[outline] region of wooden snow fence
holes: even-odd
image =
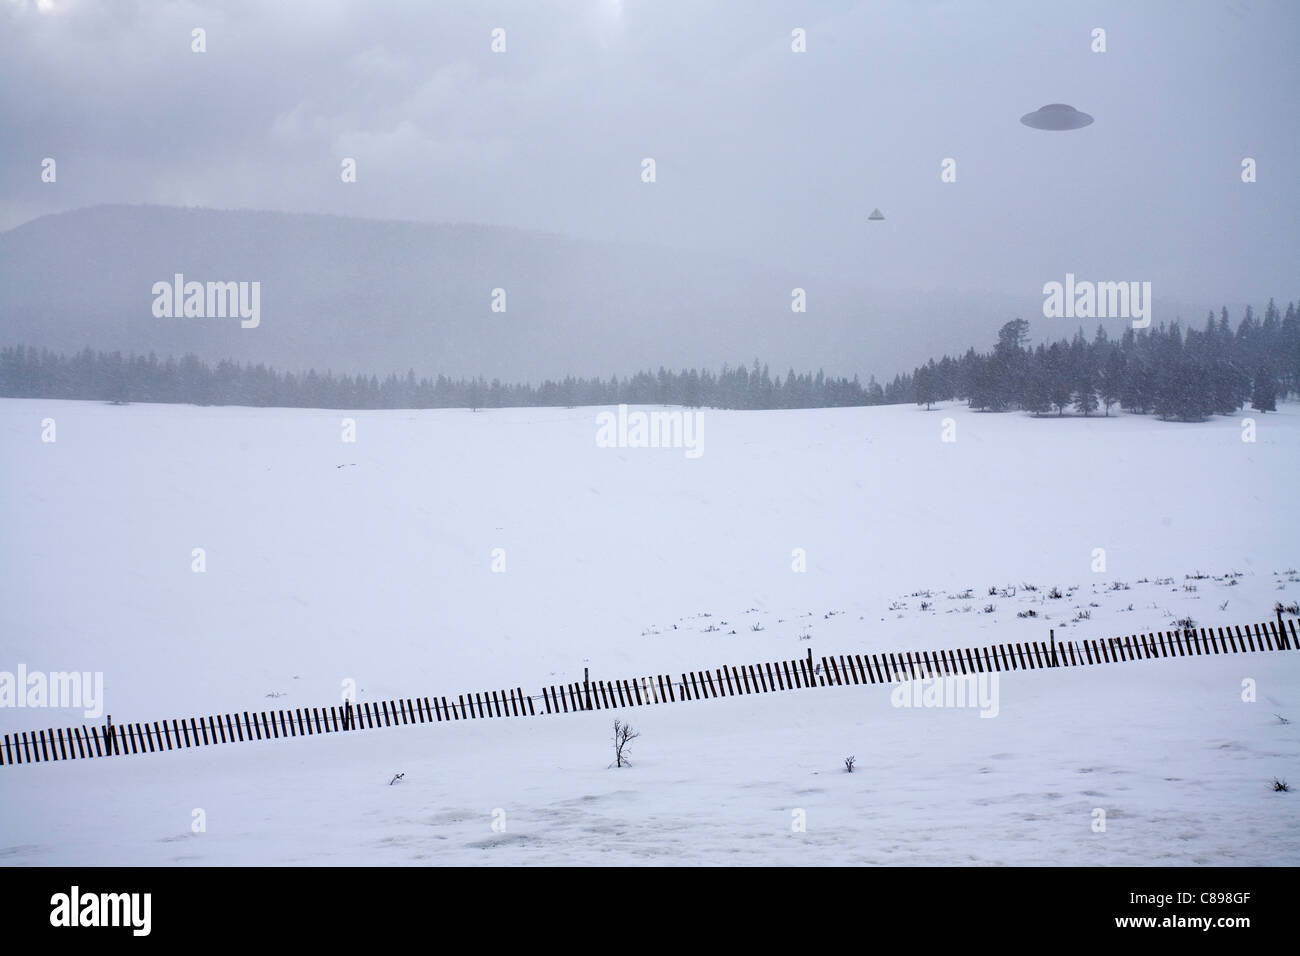
[[[1294,650],[1299,647],[1296,619],[1285,620],[1250,625],[1172,630],[1101,639],[993,644],[985,647],[854,654],[790,659],[620,680],[588,680],[544,686],[539,694],[525,696],[522,687],[488,690],[454,696],[409,698],[337,706],[255,711],[158,721],[96,724],[8,733],[0,741],[0,766],[130,755],[242,742],[265,741],[402,726],[506,718],[520,718],[667,704],[715,698],[862,684],[892,684],[911,680],[1172,658]]]

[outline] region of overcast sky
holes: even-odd
[[[526,3],[309,0],[201,3],[92,0],[0,0],[0,229],[40,215],[102,202],[145,202],[486,223],[719,252],[797,269],[855,273],[878,287],[960,289],[1025,294],[1070,271],[1082,278],[1153,281],[1154,295],[1214,302],[1295,296],[1300,268],[1300,2],[1251,0],[1098,3],[854,2],[795,3],[686,0],[530,0]],[[1019,116],[1052,101],[1068,103],[1095,116],[1094,125],[1072,132],[1041,132],[1021,126]],[[341,158],[357,159],[358,183],[340,182]],[[1258,161],[1258,183],[1241,183],[1242,158]],[[57,183],[40,183],[40,163],[56,158]],[[657,161],[657,183],[639,180],[644,156]],[[194,27],[206,29],[207,53],[190,52]],[[940,182],[941,161],[956,159],[957,182]],[[807,30],[807,53],[790,50],[794,28]],[[1106,29],[1107,53],[1090,50],[1095,27]],[[496,26],[506,29],[506,53],[489,49]],[[884,223],[866,221],[874,206],[885,211]]]

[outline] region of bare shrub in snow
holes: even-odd
[[[627,724],[615,718],[614,725],[614,743],[616,755],[616,766],[620,768],[630,764],[627,754],[628,747],[632,740],[637,738],[641,735],[636,732]]]
[[[1273,790],[1276,792],[1289,792],[1289,786],[1286,781],[1275,778],[1273,782]]]
[[[854,770],[854,765],[856,760],[855,756],[850,756],[845,758],[844,762],[847,773],[852,773]]]

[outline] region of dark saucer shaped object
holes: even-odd
[[[1035,111],[1028,113],[1021,117],[1021,123],[1032,128],[1051,131],[1061,131],[1083,128],[1093,123],[1093,117],[1065,104],[1048,104]]]

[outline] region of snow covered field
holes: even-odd
[[[674,671],[815,654],[963,646],[1011,640],[1106,637],[1165,628],[1182,616],[1206,626],[1262,621],[1300,596],[1294,487],[1300,458],[1300,407],[1257,417],[1258,441],[1243,442],[1239,417],[1186,426],[1136,417],[1044,419],[901,407],[781,412],[703,412],[702,450],[597,447],[596,408],[345,412],[4,400],[0,411],[0,671],[103,671],[106,710],[116,722],[339,702],[342,681],[355,679],[361,700],[545,683]],[[1292,795],[1271,792],[1273,776],[1300,781],[1300,736],[1272,715],[1300,716],[1300,656],[1278,653],[1006,675],[996,720],[972,710],[894,709],[887,688],[846,688],[636,710],[635,767],[612,771],[606,714],[423,727],[101,761],[0,768],[0,859],[10,863],[709,862],[1300,863]],[[0,708],[0,732],[77,722],[79,712]],[[1259,702],[1241,702],[1242,679],[1257,681]],[[1107,832],[1091,832],[1093,808],[1107,810]],[[192,809],[206,811],[207,832],[191,834]],[[356,443],[342,442],[342,418],[356,419]],[[807,833],[791,832],[793,810],[806,810]],[[193,572],[193,549],[204,548],[206,571]],[[957,440],[940,440],[949,417]]]
[[[3,768],[3,861],[10,864],[657,864],[1161,864],[1294,865],[1300,858],[1294,795],[1269,790],[1273,773],[1299,778],[1297,724],[1281,725],[1271,712],[1300,713],[1300,653],[1169,661],[1012,674],[1001,680],[1001,715],[988,721],[973,711],[894,709],[884,688],[841,688],[638,709],[628,715],[639,732],[630,769],[610,770],[609,719],[600,712],[558,718],[426,726],[172,752],[168,755]],[[1247,675],[1260,681],[1260,703],[1240,703],[1240,680]],[[191,832],[193,809],[205,811],[207,831]],[[1106,832],[1092,832],[1094,808],[1106,810]],[[805,813],[806,833],[791,831],[796,809]],[[841,766],[850,753],[859,759],[851,776]]]

